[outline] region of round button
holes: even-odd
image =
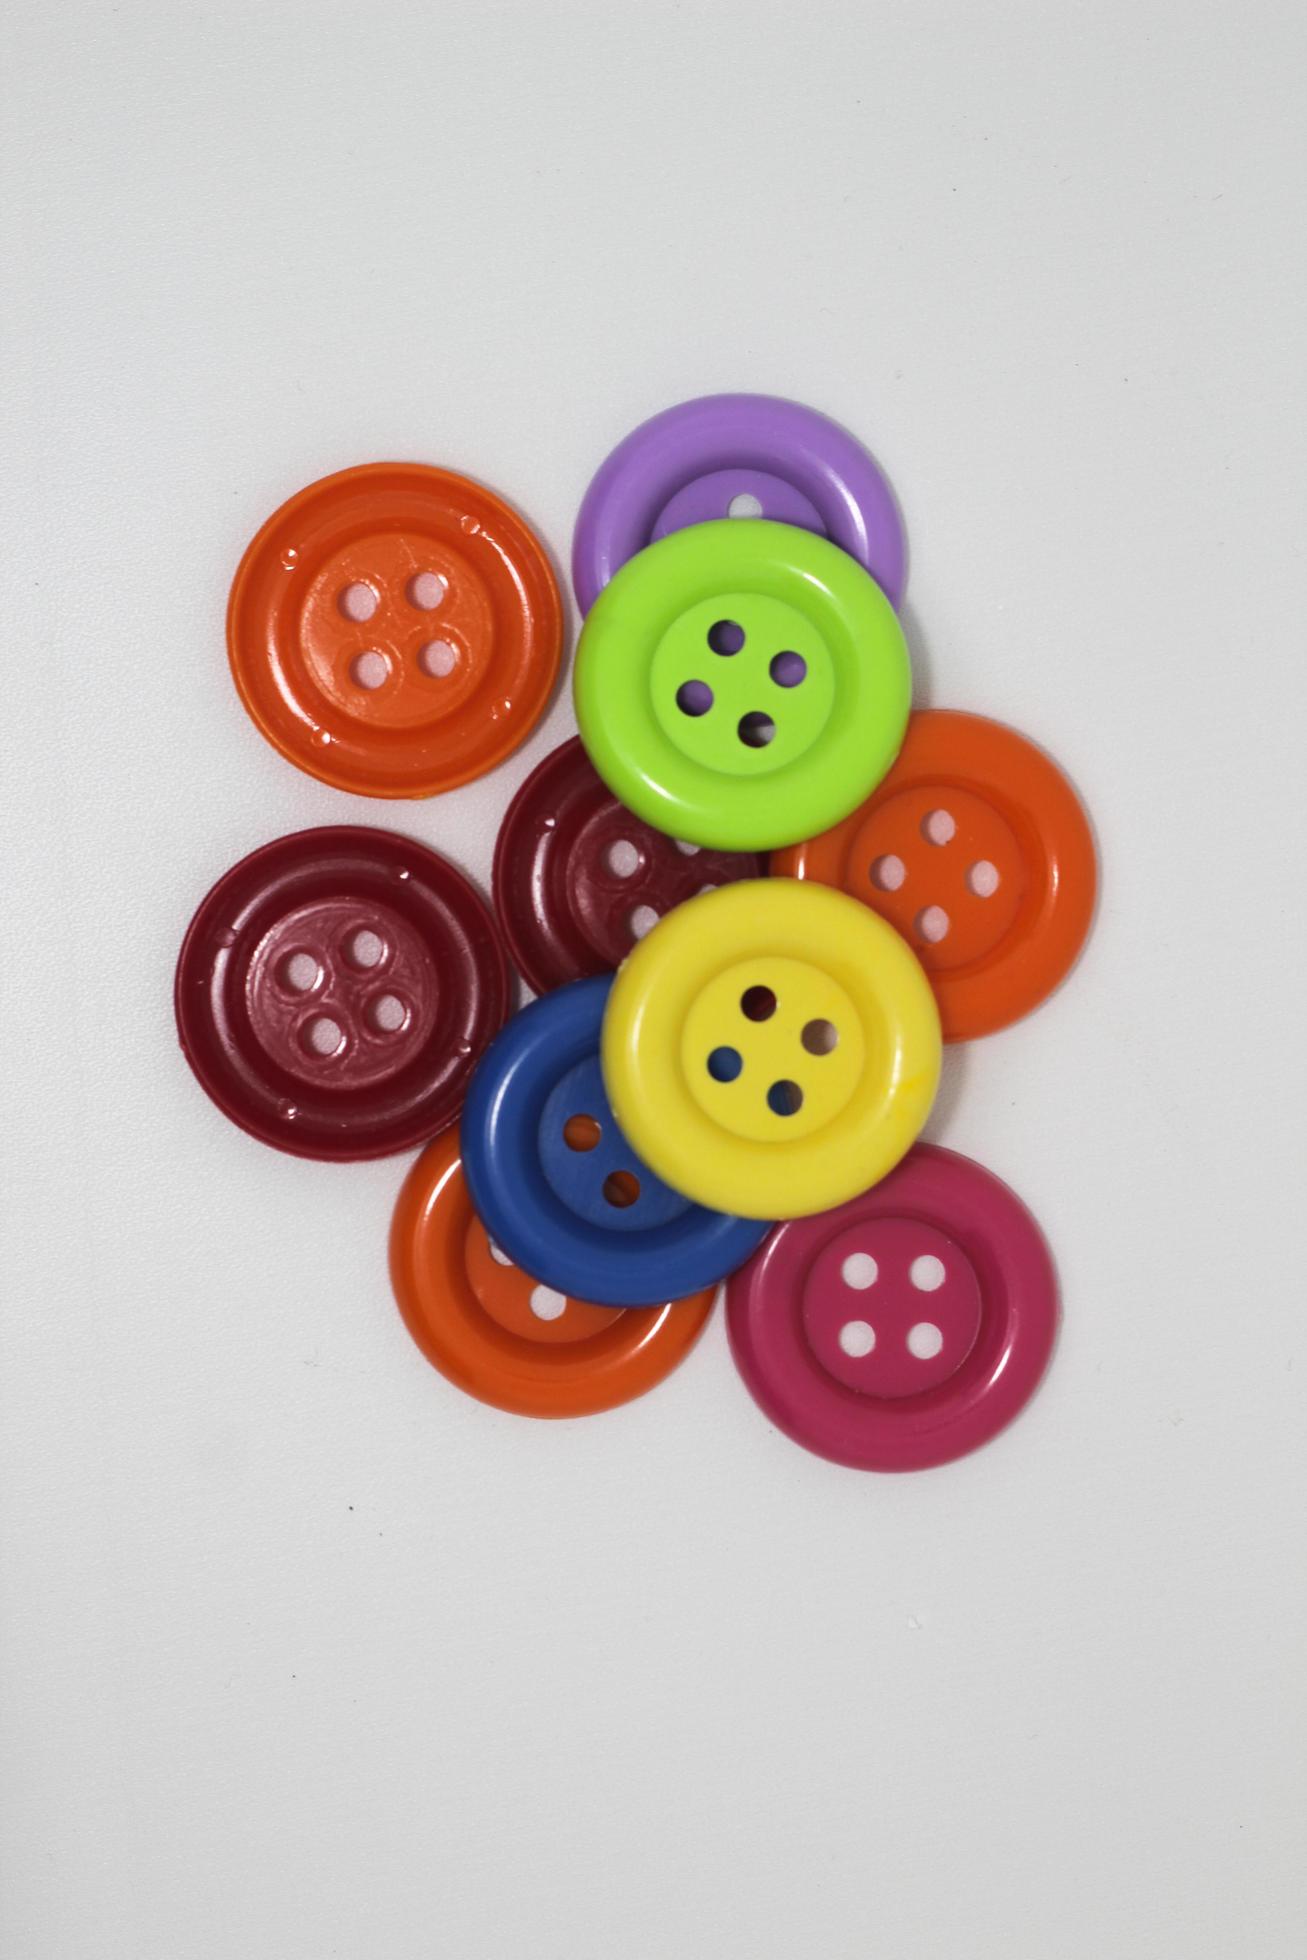
[[[788,879],[733,884],[681,906],[644,939],[617,975],[604,1021],[602,1055],[605,1085],[622,1129],[658,1176],[700,1203],[752,1217],[789,1218],[826,1210],[883,1178],[915,1140],[931,1107],[941,1063],[938,1017],[926,977],[905,942],[873,914],[840,893]]]
[[[750,1391],[769,1419],[803,1447],[850,1467],[883,1471],[920,1469],[953,1460],[987,1441],[1016,1416],[1035,1390],[1051,1355],[1057,1320],[1057,1282],[1047,1246],[1031,1215],[1007,1186],[976,1163],[949,1151],[921,1144],[876,1188],[822,1216],[781,1224],[727,1287],[728,1329],[736,1362]]]
[[[1046,755],[1014,730],[985,718],[952,710],[913,713],[899,759],[872,795],[840,824],[773,857],[773,873],[835,886],[869,905],[902,933],[920,957],[936,994],[945,1041],[965,1040],[1006,1026],[1034,1008],[1059,984],[1076,960],[1090,927],[1096,894],[1096,855],[1088,819],[1070,783]]]
[[[434,1141],[415,1163],[401,1191],[390,1235],[391,1280],[406,1324],[425,1356],[455,1385],[484,1402],[513,1413],[543,1417],[583,1416],[630,1401],[664,1379],[694,1345],[712,1309],[713,1288],[647,1311],[626,1312],[576,1299],[539,1283],[513,1263],[476,1217],[462,1170],[456,1133],[450,1132]]]
[[[319,1159],[350,1160],[386,1155],[425,1141],[456,1119],[477,1059],[503,1022],[508,1008],[508,967],[493,918],[470,882],[438,854],[389,832],[342,826],[302,832],[264,846],[227,871],[200,905],[187,931],[176,970],[175,1005],[181,1046],[200,1084],[222,1111],[256,1138],[294,1154]]]
[[[417,798],[455,787],[485,773],[524,740],[547,705],[561,656],[562,605],[548,560],[536,536],[506,504],[476,483],[444,471],[406,463],[353,468],[309,485],[271,516],[248,547],[234,580],[228,610],[228,654],[241,699],[262,733],[288,760],[334,787],[365,795]]]
[[[496,843],[493,886],[496,909],[512,957],[533,992],[544,994],[571,980],[614,970],[640,937],[668,911],[700,891],[766,873],[766,860],[757,854],[714,851],[675,841],[638,819],[615,798],[592,767],[578,738],[571,739],[546,756],[520,787],[506,815]]]
[[[899,514],[887,482],[867,452],[831,419],[796,402],[761,395],[727,394],[690,400],[656,415],[627,436],[604,462],[587,491],[578,517],[573,548],[573,581],[581,612],[587,612],[600,591],[628,560],[671,531],[717,519],[759,516],[824,535],[871,574],[895,607],[901,602],[906,576],[906,547]]]
[[[706,1211],[663,1183],[632,1149],[616,1123],[600,1072],[598,1054],[604,1008],[613,982],[603,976],[573,983],[537,1001],[515,1016],[489,1049],[473,1078],[461,1126],[463,1161],[473,1202],[495,1243],[536,1279],[566,1294],[625,1308],[651,1305],[713,1285],[739,1266],[757,1246],[766,1227],[755,1220]]]
[[[788,525],[721,521],[677,531],[631,559],[598,597],[582,629],[573,679],[580,736],[598,772],[621,801],[656,829],[689,842],[729,850],[759,850],[806,837],[847,815],[881,779],[899,749],[908,715],[911,671],[898,619],[878,586],[852,559],[824,540]]]

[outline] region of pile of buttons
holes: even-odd
[[[448,1380],[499,1409],[539,1416],[583,1416],[627,1401],[661,1381],[696,1342],[724,1280],[729,1341],[743,1381],[771,1422],[811,1451],[864,1470],[920,1469],[964,1454],[1003,1428],[1034,1392],[1054,1345],[1058,1287],[1043,1235],[1017,1196],[972,1160],[918,1141],[938,1083],[942,1043],[980,1038],[1035,1008],[1071,968],[1092,920],[1097,869],[1091,831],[1074,790],[1044,753],[1011,729],[972,714],[911,708],[911,663],[898,617],[907,561],[900,517],[884,476],[861,446],[825,416],[788,401],[736,394],[683,403],[635,429],[604,462],[581,503],[572,560],[581,627],[573,675],[578,734],[547,755],[512,798],[496,842],[492,912],[464,875],[433,849],[385,829],[331,826],[271,841],[228,871],[194,913],[176,969],[181,1048],[212,1102],[260,1142],[316,1160],[362,1160],[425,1146],[400,1190],[389,1243],[393,1288],[414,1341]],[[483,487],[441,470],[408,464],[358,467],[309,486],[263,524],[236,571],[227,619],[230,666],[249,715],[283,757],[335,788],[378,797],[431,797],[483,775],[520,745],[547,709],[562,657],[563,613],[547,554],[521,517]],[[538,998],[511,1018],[510,958]]]

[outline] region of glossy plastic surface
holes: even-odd
[[[494,1240],[532,1276],[565,1293],[622,1307],[647,1306],[712,1285],[737,1268],[757,1246],[765,1228],[754,1219],[729,1216],[691,1202],[655,1176],[619,1130],[599,1075],[598,1054],[603,1013],[612,983],[603,976],[574,983],[535,1002],[513,1018],[486,1054],[472,1081],[461,1127],[463,1161],[474,1204]]]
[[[1057,986],[1075,962],[1091,925],[1096,893],[1096,854],[1088,819],[1069,781],[1046,755],[1013,729],[982,717],[953,711],[921,711],[912,715],[899,759],[875,792],[841,824],[772,858],[774,873],[834,885],[875,909],[909,940],[924,966],[937,996],[945,1040],[963,1040],[998,1030],[1033,1009]]]
[[[1014,1418],[1034,1392],[1052,1354],[1058,1310],[1056,1277],[1046,1243],[1028,1210],[1007,1186],[975,1162],[949,1151],[921,1144],[875,1189],[823,1216],[781,1224],[727,1287],[728,1328],[735,1360],[750,1391],[768,1418],[803,1447],[850,1467],[883,1471],[917,1470],[948,1462],[984,1444]]]
[[[508,1005],[508,967],[493,916],[466,878],[438,854],[390,832],[335,826],[290,835],[258,849],[227,872],[201,903],[185,936],[176,971],[175,1002],[180,1044],[201,1086],[230,1119],[263,1142],[309,1158],[347,1160],[381,1156],[421,1144],[456,1119],[478,1057],[504,1020]]]
[[[461,1168],[457,1136],[451,1132],[433,1142],[412,1168],[401,1191],[390,1235],[390,1266],[395,1295],[412,1336],[432,1364],[455,1385],[484,1402],[513,1413],[541,1417],[568,1417],[592,1414],[634,1399],[670,1374],[697,1339],[711,1311],[714,1289],[646,1311],[625,1312],[563,1296],[529,1277],[492,1244],[475,1213]]]
[[[654,921],[697,892],[767,872],[765,858],[753,853],[726,853],[678,843],[638,819],[618,801],[596,773],[577,737],[548,754],[518,789],[496,839],[493,882],[496,911],[512,957],[530,987],[540,995],[577,978],[613,971]]]
[[[525,740],[547,704],[561,656],[562,616],[557,585],[540,542],[519,516],[491,492],[459,475],[414,464],[375,464],[348,470],[310,485],[273,513],[249,546],[235,576],[227,613],[231,670],[246,708],[264,735],[290,761],[326,783],[355,793],[383,797],[421,797],[458,786],[486,772]]]
[[[841,427],[815,410],[782,398],[745,394],[723,394],[690,400],[657,414],[626,437],[604,462],[583,498],[573,542],[573,583],[583,614],[620,567],[649,544],[679,528],[728,517],[743,522],[731,508],[823,534],[870,572],[895,607],[900,603],[906,579],[906,547],[900,518],[887,482],[867,452]]]
[[[829,1209],[881,1179],[915,1141],[930,1110],[941,1066],[938,1015],[924,972],[901,937],[854,900],[820,886],[773,879],[737,884],[692,900],[655,927],[618,973],[604,1022],[602,1056],[605,1083],[620,1125],[647,1163],[668,1183],[704,1204],[754,1217],[790,1218]]]
[[[797,528],[761,521],[707,523],[676,532],[632,558],[602,591],[585,621],[575,661],[574,692],[580,734],[595,768],[620,800],[655,828],[689,842],[729,850],[760,850],[800,840],[846,816],[883,777],[898,751],[907,721],[911,681],[907,650],[897,618],[880,588],[854,560],[824,540]]]

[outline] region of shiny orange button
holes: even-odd
[[[267,521],[247,549],[233,582],[228,611],[228,646],[232,671],[243,702],[262,733],[288,760],[336,788],[380,797],[420,797],[451,789],[486,772],[522,743],[547,705],[561,656],[562,614],[556,583],[541,544],[517,514],[485,488],[451,473],[414,464],[376,464],[343,471],[300,490]]]
[[[876,791],[843,822],[809,841],[772,855],[772,873],[830,884],[864,901],[898,930],[916,951],[935,991],[945,1041],[965,1040],[999,1029],[1034,1009],[1059,983],[1074,964],[1091,924],[1096,888],[1096,856],[1087,816],[1068,780],[1042,751],[1004,724],[962,712],[925,710],[911,715],[901,754]]]
[[[416,1162],[402,1188],[391,1229],[390,1264],[395,1295],[410,1333],[432,1364],[457,1386],[481,1400],[511,1413],[564,1418],[595,1413],[638,1397],[670,1373],[698,1339],[713,1305],[714,1288],[660,1307],[622,1310],[578,1301],[536,1284],[491,1244],[472,1207],[462,1170],[457,1136],[452,1131],[432,1142]]]

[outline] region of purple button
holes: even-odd
[[[583,613],[620,566],[649,544],[675,530],[720,517],[764,517],[825,535],[870,571],[896,608],[902,599],[906,576],[906,547],[901,521],[888,483],[870,456],[848,433],[824,415],[795,402],[760,395],[724,394],[684,402],[649,419],[624,439],[601,466],[582,501],[573,544],[573,583]]]
[[[725,517],[764,517],[826,536],[826,527],[818,507],[796,487],[783,478],[767,472],[743,469],[712,471],[677,489],[654,521],[650,543],[684,527]]]
[[[1007,1187],[971,1159],[921,1144],[878,1186],[833,1212],[782,1223],[727,1286],[728,1329],[737,1365],[751,1393],[770,1419],[803,1447],[851,1467],[880,1470],[920,1469],[949,1461],[985,1443],[1011,1420],[1034,1392],[1051,1354],[1057,1319],[1057,1283],[1048,1249],[1031,1215]]]

